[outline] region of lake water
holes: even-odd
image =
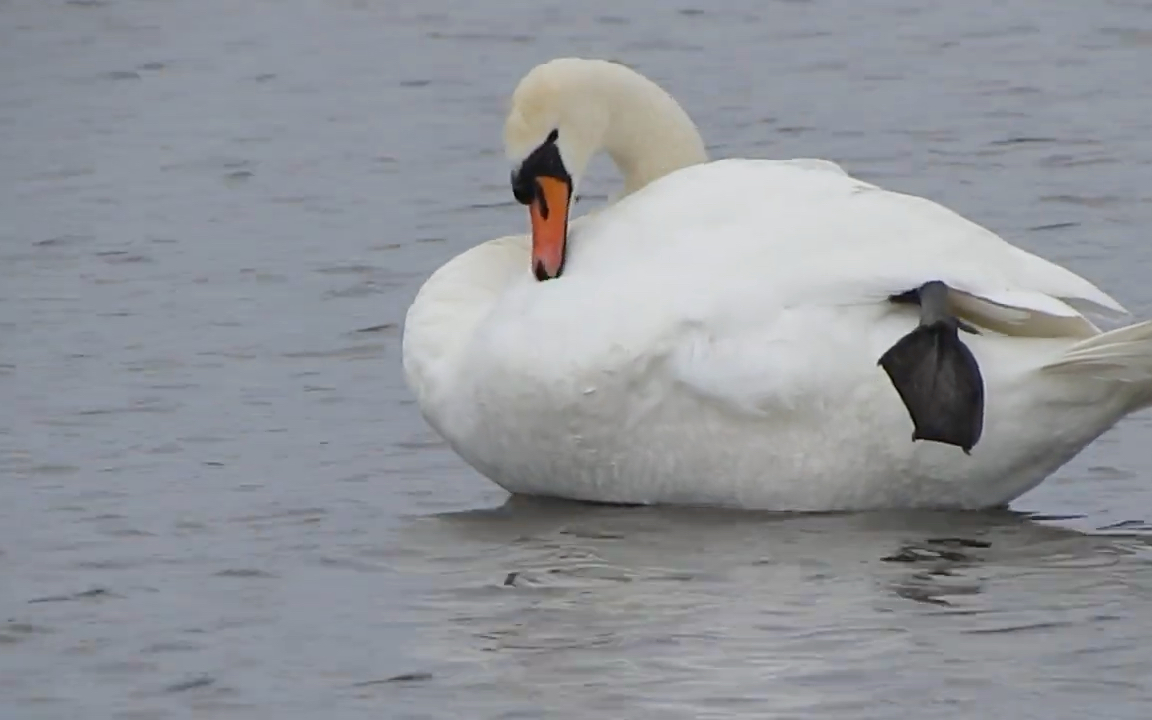
[[[3,719],[327,718],[1078,718],[1145,719],[1152,709],[1152,412],[1125,421],[1007,513],[786,516],[515,501],[460,462],[422,422],[401,379],[399,323],[419,284],[437,265],[476,242],[525,229],[524,210],[512,202],[499,136],[507,95],[534,63],[569,54],[623,59],[669,88],[699,123],[714,156],[827,157],[867,180],[930,197],[1095,280],[1140,316],[1152,316],[1152,2],[1052,0],[939,4],[913,0],[708,3],[400,0],[4,0],[0,6],[0,709]],[[593,203],[618,187],[605,160],[585,187]]]

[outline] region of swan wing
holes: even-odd
[[[872,366],[887,347],[916,324],[915,309],[894,307],[887,299],[937,279],[949,285],[957,315],[984,331],[1007,339],[1029,337],[1090,337],[1100,332],[1084,313],[1124,314],[1122,306],[1083,277],[1011,245],[993,233],[930,200],[885,190],[850,176],[833,164],[805,161],[726,160],[688,168],[669,175],[592,218],[573,235],[568,276],[559,282],[521,288],[523,294],[510,293],[508,311],[550,319],[554,327],[538,331],[557,338],[558,364],[577,371],[598,367],[629,368],[641,377],[664,372],[664,379],[752,413],[826,396],[829,379],[850,379],[844,368],[864,350]]]

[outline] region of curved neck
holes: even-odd
[[[610,156],[624,179],[624,195],[631,194],[663,176],[681,168],[709,161],[704,143],[697,128],[683,108],[666,92],[656,84],[624,66],[605,62],[605,70],[600,73],[602,99],[609,110],[608,120],[601,146]]]

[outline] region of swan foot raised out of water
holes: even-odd
[[[984,388],[979,366],[971,351],[959,338],[959,329],[977,333],[975,329],[959,320],[949,309],[947,284],[932,280],[915,291],[894,297],[895,302],[917,302],[920,307],[920,324],[891,347],[879,360],[906,407],[914,424],[912,440],[928,440],[959,446],[967,455],[979,439],[983,428]]]

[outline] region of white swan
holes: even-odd
[[[1124,416],[1152,404],[1152,321],[1101,334],[1081,311],[1122,314],[1124,308],[1085,279],[1017,248],[932,201],[879,189],[824,161],[707,160],[699,134],[677,103],[651,81],[620,65],[596,60],[558,59],[535,68],[518,84],[504,131],[516,197],[530,206],[532,236],[511,236],[483,243],[450,260],[426,281],[406,316],[403,344],[404,371],[425,418],[469,464],[510,492],[619,503],[676,503],[790,510],[849,510],[902,507],[975,508],[1003,505],[1033,487]],[[621,200],[568,226],[569,200],[589,159],[603,148],[626,179]]]

